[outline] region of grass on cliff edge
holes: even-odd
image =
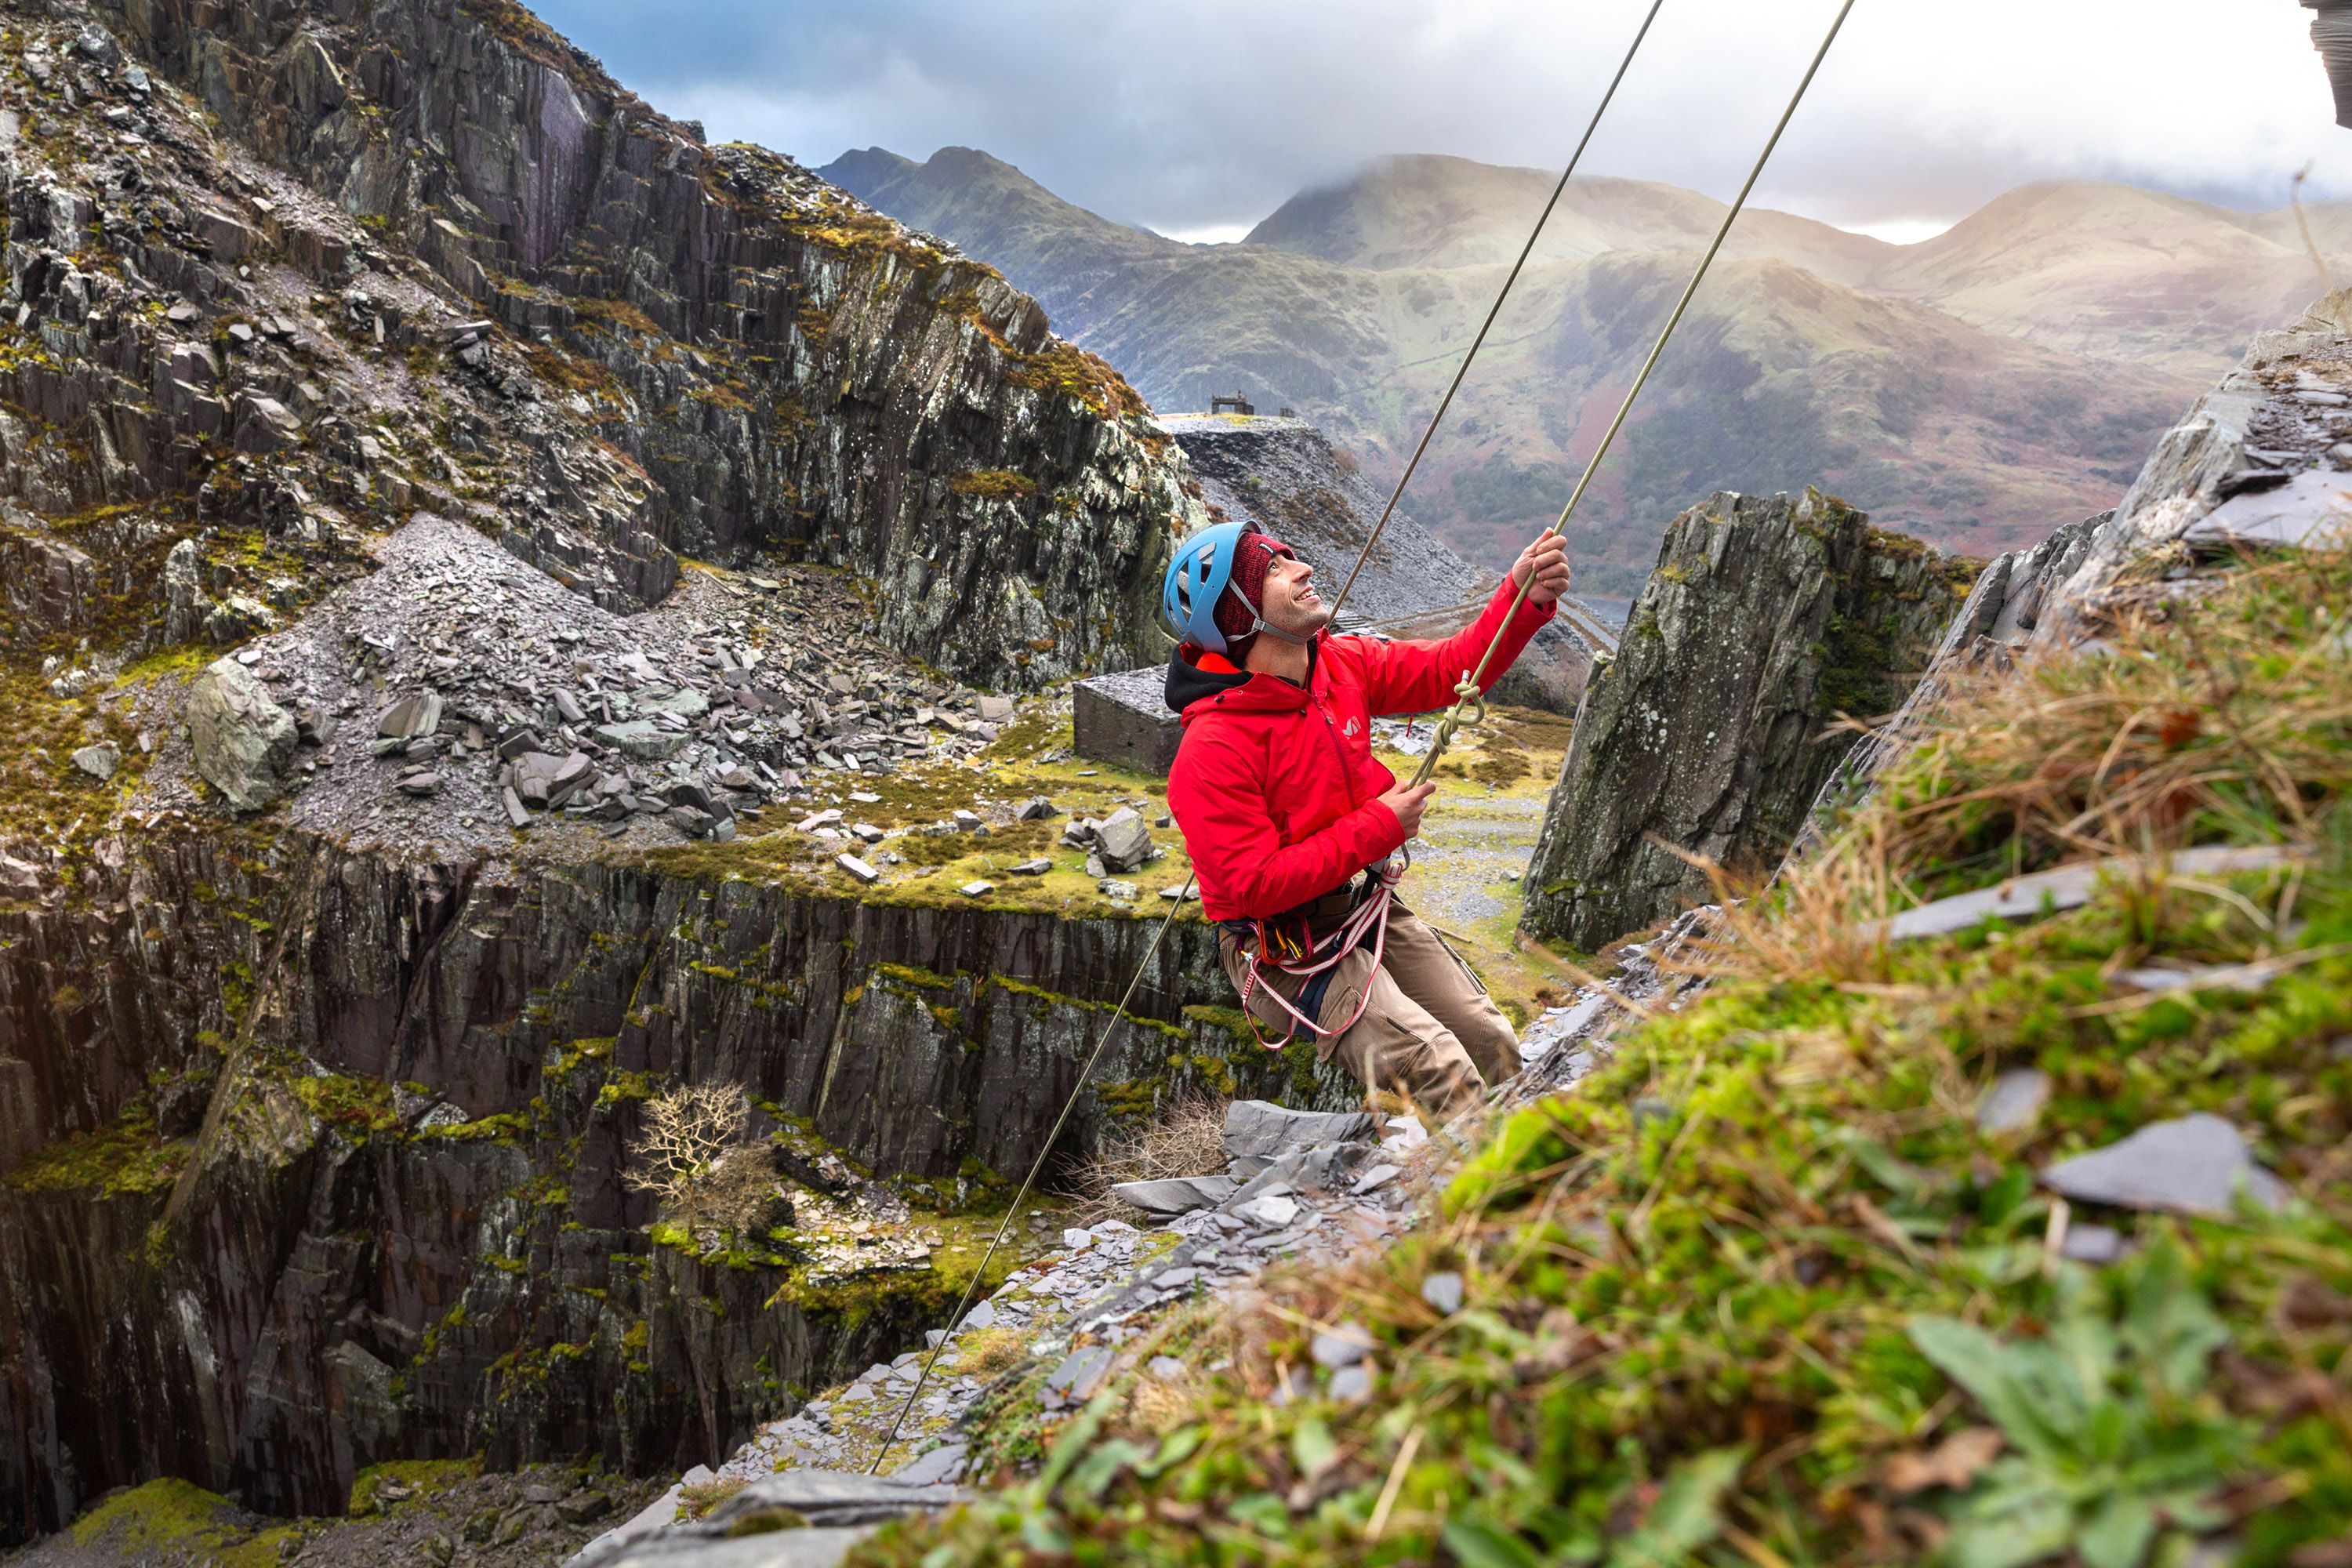
[[[1181,1409],[1136,1421],[1130,1354],[1103,1394],[1055,1435],[1034,1479],[940,1522],[892,1531],[862,1550],[864,1563],[1111,1563],[1801,1564],[2076,1562],[2096,1568],[2227,1561],[2313,1568],[2352,1563],[2352,716],[2351,558],[2333,555],[2243,571],[2205,604],[2116,632],[2105,658],[2065,653],[1960,694],[1827,851],[1749,907],[1705,961],[1711,985],[1630,1031],[1586,1084],[1489,1127],[1430,1224],[1346,1268],[1272,1276],[1262,1300],[1218,1318]],[[2050,1163],[2194,1111],[2227,1118],[2294,1194],[2284,1213],[2187,1217],[2061,1206],[2035,1180]],[[2303,858],[2291,869],[2218,880],[2120,879],[2080,910],[1891,948],[1861,923],[1902,904],[2108,846],[2158,849],[2200,842],[2290,844]],[[1374,1387],[1363,1404],[1335,1403],[1309,1347],[1317,1324],[1368,1329]],[[2039,1119],[2002,1135],[1979,1131],[1975,1109],[1997,1073],[2030,1067],[2049,1077]],[[2247,987],[2134,991],[2119,972],[2155,965],[2231,967]],[[2063,1237],[2096,1224],[2118,1232],[2124,1260],[2097,1268],[2063,1258]],[[1443,1317],[1421,1295],[1434,1273],[1464,1277],[1462,1310]],[[1297,1377],[1306,1396],[1277,1405],[1275,1386]]]

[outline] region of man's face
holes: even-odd
[[[1269,564],[1263,592],[1262,617],[1272,626],[1294,637],[1307,637],[1329,625],[1331,610],[1313,586],[1314,568],[1307,563],[1289,556],[1276,556]]]

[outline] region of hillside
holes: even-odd
[[[1997,198],[1940,237],[1899,250],[1864,281],[1872,289],[1928,302],[1963,320],[2055,349],[2114,362],[2155,365],[2201,377],[2227,360],[2252,331],[2290,321],[2322,288],[2289,213],[2245,216],[2189,200],[2114,184],[2059,180],[2027,185]],[[2344,234],[2342,203],[2314,210],[2314,230],[2327,237]]]
[[[2014,192],[1928,245],[1901,248],[1769,210],[1746,214],[1693,318],[1576,532],[1586,587],[1603,594],[1637,588],[1664,523],[1692,498],[1722,488],[1763,493],[1826,478],[1877,517],[1965,553],[2004,550],[2115,501],[2146,441],[2252,330],[2289,321],[2317,286],[2288,214],[2250,216],[2112,186],[2074,182]],[[919,163],[876,150],[845,156],[824,173],[884,210],[953,241],[1039,298],[1060,330],[1119,367],[1156,407],[1185,411],[1238,385],[1264,406],[1291,405],[1353,448],[1374,477],[1393,479],[1550,185],[1551,175],[1427,155],[1385,159],[1355,180],[1293,198],[1236,246],[1189,247],[1113,223],[1062,201],[1007,163],[964,148]],[[1414,489],[1416,510],[1454,548],[1480,564],[1498,564],[1564,500],[1579,464],[1723,208],[1706,196],[1641,181],[1578,180]],[[2334,206],[2313,209],[2321,234],[2352,241],[2352,219]]]
[[[1557,184],[1556,172],[1485,164],[1460,157],[1424,154],[1384,157],[1354,180],[1296,195],[1253,229],[1245,240],[1355,267],[1446,268],[1510,262],[1525,244],[1527,230]],[[1587,259],[1610,250],[1703,249],[1721,220],[1724,205],[1694,192],[1653,182],[1588,176],[1572,183],[1536,247],[1538,259]],[[1783,258],[1840,281],[1859,282],[1884,265],[1897,247],[1812,220],[1755,208],[1727,244],[1727,256]]]

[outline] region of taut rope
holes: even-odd
[[[1409,483],[1528,259],[1541,234],[1658,15],[1664,0],[1654,0],[1592,115],[1568,163],[1344,583],[1331,603],[1335,620]]]
[[[1558,520],[1538,535],[1537,542],[1562,531],[1588,490],[1599,468],[1712,266],[1735,223],[1857,0],[1844,0],[1832,26],[1674,310]],[[1525,602],[1534,579],[1531,572],[1514,597],[1511,607],[1477,664],[1455,687],[1456,700],[1440,720],[1432,743],[1412,782],[1417,786],[1428,782],[1446,747],[1459,731],[1484,721],[1483,679],[1519,608]]]

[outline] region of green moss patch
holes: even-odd
[[[151,1194],[167,1190],[175,1183],[192,1151],[193,1140],[163,1140],[157,1133],[152,1108],[141,1100],[126,1110],[112,1127],[63,1138],[35,1152],[5,1175],[5,1184],[19,1193],[93,1193],[104,1198]]]

